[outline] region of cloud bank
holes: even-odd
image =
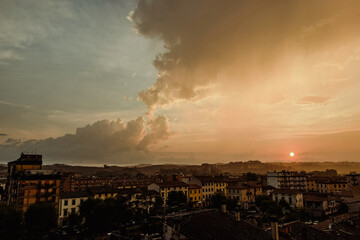
[[[60,161],[64,163],[71,163],[74,159],[78,162],[93,163],[125,163],[125,164],[142,162],[152,157],[148,152],[150,148],[160,140],[166,140],[171,134],[168,124],[168,119],[164,116],[160,116],[150,120],[147,124],[143,116],[125,123],[120,118],[115,121],[103,120],[94,123],[83,127],[77,128],[75,134],[67,134],[61,137],[41,140],[35,140],[21,141],[13,138],[9,138],[0,145],[0,151],[7,154],[2,154],[0,160],[7,161],[17,157],[20,152],[25,151],[36,151],[42,153],[46,159],[52,162],[56,161]],[[149,130],[146,129],[148,124]]]
[[[257,84],[283,77],[288,82],[294,77],[295,71],[302,71],[301,67],[312,63],[308,56],[318,53],[325,49],[337,49],[346,42],[359,40],[359,21],[358,8],[360,3],[354,0],[329,2],[325,0],[307,1],[259,1],[247,0],[243,1],[231,0],[224,1],[210,0],[205,2],[201,0],[182,1],[140,0],[135,10],[130,16],[138,32],[144,36],[162,40],[165,45],[165,51],[157,55],[154,61],[159,76],[154,84],[146,90],[139,92],[139,99],[145,103],[152,112],[157,106],[163,106],[181,100],[197,100],[214,93],[210,91],[214,87],[218,92],[221,88],[232,89],[235,83],[240,91],[250,82]],[[282,84],[275,81],[274,84]]]

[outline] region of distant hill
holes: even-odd
[[[66,172],[73,172],[79,175],[94,176],[126,176],[133,177],[139,174],[153,175],[158,174],[164,175],[179,174],[179,173],[197,175],[215,175],[223,173],[236,174],[240,174],[250,172],[261,174],[264,174],[269,171],[279,171],[283,170],[302,171],[312,172],[315,171],[324,171],[327,169],[335,169],[340,174],[346,174],[352,171],[360,171],[360,162],[298,162],[286,163],[280,162],[264,163],[257,160],[253,161],[239,162],[235,162],[212,164],[192,165],[170,164],[148,165],[150,164],[123,167],[119,166],[106,166],[102,167],[82,166],[75,166],[60,164],[46,165],[42,168],[45,169]]]

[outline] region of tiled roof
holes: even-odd
[[[289,230],[286,233],[285,228],[281,228],[279,229],[279,233],[280,239],[302,240],[333,240],[342,239],[322,231],[298,222],[289,225],[285,227]]]
[[[109,193],[114,193],[118,192],[118,190],[114,188],[105,186],[101,186],[103,187],[95,187],[87,189],[92,193],[94,194]]]
[[[193,184],[191,184],[191,186],[190,184],[188,188],[191,189],[201,189],[201,187],[197,185]]]
[[[187,186],[189,185],[185,183],[180,181],[165,181],[167,182],[155,183],[161,187],[180,187]]]
[[[273,194],[292,194],[290,195],[294,194],[298,194],[302,193],[302,191],[294,189],[274,189]]]
[[[64,192],[60,193],[60,198],[64,199],[67,198],[76,198],[89,197],[92,195],[87,191],[80,191],[76,192]]]
[[[232,186],[227,186],[227,189],[248,189],[253,188],[248,186],[242,185],[234,185]]]
[[[327,201],[327,197],[323,196],[315,195],[304,195],[304,201],[309,202],[322,202]]]
[[[235,221],[234,216],[217,212],[209,212],[205,213],[201,213],[188,216],[184,217],[180,220],[168,220],[168,225],[172,227],[175,225],[180,224],[180,233],[190,240],[236,240],[271,240],[271,235],[263,230],[243,221]]]

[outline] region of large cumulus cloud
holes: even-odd
[[[150,111],[154,110],[157,106],[165,105],[178,100],[194,100],[207,96],[210,88],[221,83],[230,85],[234,82],[240,82],[242,87],[246,82],[263,81],[267,79],[276,78],[274,72],[278,71],[284,74],[290,69],[301,68],[303,64],[313,64],[310,60],[306,60],[308,53],[313,54],[324,49],[330,51],[338,48],[347,41],[359,40],[359,32],[360,28],[358,10],[360,3],[354,0],[342,1],[328,1],[324,0],[306,1],[290,1],[282,0],[278,1],[230,0],[223,1],[213,0],[177,0],[173,1],[151,0],[140,0],[136,9],[130,16],[138,32],[145,36],[162,40],[165,45],[165,51],[157,55],[154,64],[158,71],[159,76],[152,86],[139,93],[139,99],[147,104]],[[290,74],[285,78],[290,79]]]
[[[9,138],[0,145],[1,152],[6,153],[1,155],[2,161],[8,161],[17,156],[21,151],[36,151],[42,153],[47,160],[54,161],[59,161],[69,163],[74,160],[78,162],[95,163],[126,163],[126,164],[143,162],[152,157],[148,152],[152,145],[161,140],[165,140],[171,135],[168,124],[168,119],[164,116],[160,116],[150,120],[147,124],[143,116],[125,123],[120,119],[114,121],[102,120],[86,126],[77,128],[75,134],[67,134],[61,137],[36,140],[21,141],[13,138]],[[149,130],[146,129],[149,124]]]

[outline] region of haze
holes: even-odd
[[[0,6],[0,162],[15,160],[21,151],[35,151],[43,154],[47,163],[93,164],[190,163],[260,160],[267,161],[359,161],[360,147],[360,67],[360,2],[355,0],[274,1],[233,0],[119,1],[40,1],[10,1],[2,0]]]

